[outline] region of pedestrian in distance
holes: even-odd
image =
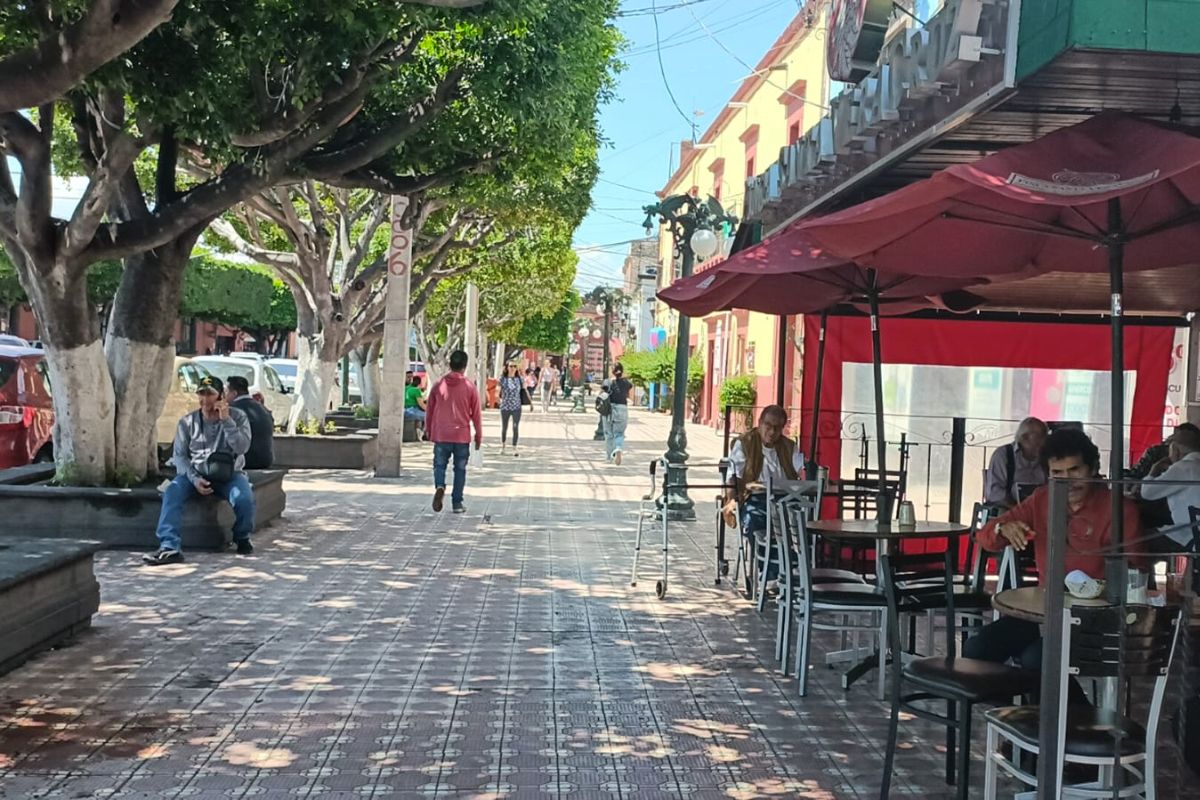
[[[550,360],[546,359],[540,373],[541,400],[543,413],[548,413],[551,404],[553,400],[557,381],[557,371],[553,366]]]
[[[610,405],[610,412],[604,419],[604,428],[607,460],[619,466],[622,462],[625,435],[628,423],[628,400],[633,387],[630,381],[623,376],[623,365],[618,363],[613,367],[611,380],[607,390],[607,400]]]
[[[199,408],[183,417],[178,423],[174,440],[172,462],[178,474],[164,490],[156,534],[160,544],[157,552],[143,556],[143,562],[151,567],[183,562],[180,527],[185,503],[193,497],[215,495],[229,502],[234,511],[233,538],[239,554],[248,555],[254,551],[250,541],[255,515],[253,492],[244,470],[245,455],[250,446],[252,437],[250,424],[246,415],[225,400],[223,383],[215,376],[204,376],[196,389]]]
[[[527,404],[532,408],[532,400],[526,391],[524,381],[515,362],[511,362],[506,365],[505,372],[499,380],[500,398],[500,409],[502,428],[502,443],[501,454],[505,455],[507,448],[508,427],[512,424],[512,456],[518,457],[519,426],[522,414],[522,407]]]
[[[471,426],[474,425],[474,448],[479,451],[482,441],[482,415],[479,395],[475,385],[464,375],[468,362],[468,356],[464,351],[458,350],[451,354],[449,361],[451,371],[435,384],[429,392],[426,410],[426,432],[434,444],[433,465],[435,490],[432,506],[434,511],[440,512],[443,508],[446,485],[446,469],[453,458],[453,480],[451,497],[452,511],[459,514],[465,512],[464,497],[468,461],[470,456],[472,439]]]

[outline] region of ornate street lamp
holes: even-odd
[[[691,276],[696,257],[705,262],[717,253],[721,243],[715,229],[736,224],[736,218],[727,214],[715,197],[702,201],[696,196],[686,194],[672,196],[643,208],[647,215],[643,226],[649,236],[653,231],[655,220],[668,227],[682,263],[681,277]],[[672,519],[695,519],[694,504],[686,490],[687,437],[685,427],[685,414],[687,397],[690,326],[688,317],[680,313],[678,322],[672,404],[672,422],[666,455],[668,485],[672,486],[665,499],[667,512]]]

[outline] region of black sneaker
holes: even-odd
[[[432,503],[432,507],[435,512],[441,512],[443,508],[445,489],[444,487],[435,488],[435,492]]]
[[[154,553],[144,555],[142,559],[143,563],[150,566],[157,566],[184,562],[183,554],[179,550],[161,549]]]
[[[254,551],[253,545],[249,539],[242,539],[235,542],[237,555],[251,555]]]
[[[452,512],[457,514],[466,512],[465,506],[461,505],[457,505],[452,507]]]

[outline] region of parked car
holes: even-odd
[[[161,412],[156,423],[156,438],[158,443],[172,444],[179,419],[198,408],[196,393],[200,380],[210,374],[206,368],[185,357],[176,357],[174,363],[174,374]]]
[[[0,468],[22,466],[35,462],[47,462],[53,459],[52,435],[54,424],[54,414],[47,368],[43,352],[30,347],[0,344]]]
[[[294,393],[295,389],[295,383],[298,371],[298,362],[296,359],[284,358],[271,358],[266,360],[266,363],[274,369],[279,377],[284,387],[290,392]]]
[[[258,361],[265,361],[267,360],[265,356],[259,353],[251,351],[236,351],[228,354],[228,357],[242,359]]]
[[[10,334],[0,334],[0,345],[20,347],[31,348],[31,343],[21,337]]]
[[[266,359],[266,364],[275,369],[281,381],[290,393],[294,393],[296,388],[295,384],[298,373],[298,363],[297,359],[275,358]],[[350,373],[350,403],[361,403],[361,392],[356,371],[352,369]],[[335,373],[335,386],[331,396],[331,400],[335,406],[341,403],[341,371],[340,366]]]
[[[194,362],[204,367],[212,374],[225,382],[232,376],[237,375],[245,378],[250,385],[251,395],[266,406],[278,424],[286,420],[291,406],[290,390],[286,388],[274,368],[262,361],[218,356],[199,356],[192,358]]]

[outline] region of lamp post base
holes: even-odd
[[[696,518],[694,503],[687,492],[687,439],[684,427],[681,421],[673,426],[668,439],[668,450],[665,456],[667,467],[665,502],[668,518],[673,521],[690,521]]]
[[[593,440],[596,441],[601,441],[606,438],[603,427],[603,417],[599,417],[596,430],[594,431]]]

